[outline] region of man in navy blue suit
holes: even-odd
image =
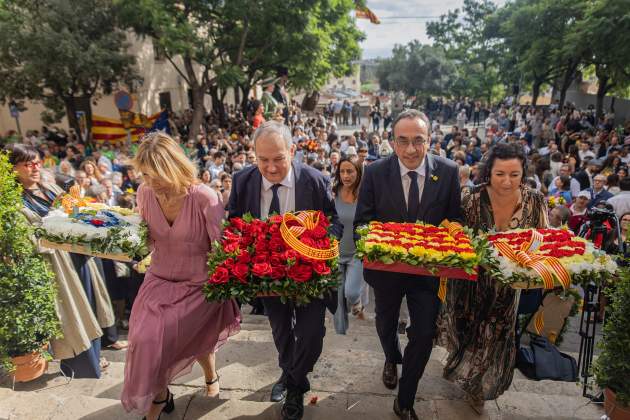
[[[295,147],[288,127],[276,121],[269,121],[261,125],[254,134],[253,139],[257,161],[257,165],[243,169],[234,175],[228,207],[228,217],[240,217],[247,213],[257,218],[266,219],[269,215],[304,210],[321,210],[331,218],[331,233],[341,239],[343,228],[338,219],[328,179],[315,169],[293,161]],[[288,303],[282,303],[279,297],[267,297],[262,299],[270,323],[275,344],[279,354],[279,363],[283,374],[272,389],[271,401],[285,401],[281,412],[285,420],[297,420],[303,417],[303,395],[311,388],[306,375],[311,372],[321,353],[325,334],[324,317],[328,301],[313,299],[309,304],[298,306]],[[337,301],[333,296],[330,301]]]
[[[355,217],[355,227],[372,221],[391,222],[422,222],[437,225],[444,219],[461,220],[460,199],[460,190],[457,165],[452,161],[426,153],[430,139],[430,122],[424,114],[414,109],[400,113],[392,125],[394,155],[373,163],[366,168],[360,189]],[[437,295],[439,284],[437,277],[420,276],[364,269],[364,278],[374,289],[376,313],[376,328],[385,356],[385,361],[382,378],[385,386],[393,390],[399,385],[398,395],[394,403],[394,411],[402,419],[418,419],[413,407],[419,381],[430,357],[440,303]],[[409,342],[402,355],[397,330],[402,297],[406,297],[411,322],[407,330]],[[402,363],[402,373],[399,384],[397,366]]]

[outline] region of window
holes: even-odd
[[[165,50],[154,41],[153,43],[154,55],[154,60],[157,62],[161,62],[166,60]]]
[[[159,99],[160,109],[164,109],[165,108],[170,111],[172,111],[171,97],[171,93],[169,92],[162,92],[160,93],[159,94]]]

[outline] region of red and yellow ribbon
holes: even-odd
[[[440,226],[445,227],[448,231],[450,236],[454,238],[458,234],[463,232],[463,227],[459,223],[455,222],[450,222],[446,219],[440,223]],[[440,282],[438,292],[438,296],[442,303],[444,303],[446,299],[447,287],[447,281],[448,281],[447,277],[440,277]]]
[[[571,279],[570,275],[557,258],[535,254],[543,241],[543,236],[539,231],[532,230],[532,236],[528,242],[522,245],[520,250],[514,251],[509,244],[502,242],[495,242],[494,244],[502,255],[521,266],[533,269],[542,279],[546,289],[550,289],[554,288],[554,276],[565,290],[570,286]]]
[[[327,249],[322,249],[310,247],[299,240],[299,238],[303,233],[316,227],[319,221],[319,211],[303,211],[296,213],[285,213],[280,228],[282,237],[287,245],[304,256],[316,260],[329,260],[338,257],[339,253],[338,241],[334,238],[331,242],[331,247]],[[291,221],[296,221],[299,225],[288,227],[287,223]]]

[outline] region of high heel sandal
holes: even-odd
[[[206,391],[206,396],[211,398],[215,398],[219,396],[220,390],[214,394],[210,394],[209,391],[208,386],[214,385],[216,382],[217,384],[220,378],[218,374],[215,379],[208,381],[206,381],[206,386],[207,384]]]
[[[172,412],[175,408],[173,395],[167,387],[167,395],[165,399],[161,401],[152,401],[152,404],[157,405],[163,404],[166,403],[164,407],[162,409],[159,416],[158,415],[158,420],[160,419],[162,413],[164,412],[168,414]],[[146,416],[142,418],[144,419],[142,420],[146,420]]]

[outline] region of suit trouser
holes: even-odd
[[[374,289],[376,312],[376,326],[378,335],[385,354],[386,361],[391,363],[402,364],[402,372],[399,383],[398,400],[401,408],[412,408],[414,403],[419,381],[422,376],[431,353],[436,329],[436,321],[440,306],[440,302],[437,296],[438,282],[437,278],[401,275],[393,276],[389,272],[385,279],[369,282]],[[402,297],[406,297],[411,322],[407,330],[409,342],[402,355],[397,330]]]
[[[279,354],[279,365],[283,372],[280,380],[285,382],[288,388],[296,389],[303,393],[310,391],[310,385],[307,376],[312,370],[322,351],[325,333],[324,318],[326,307],[322,299],[313,299],[309,304],[298,306],[291,303],[282,303],[279,297],[262,298],[269,319],[276,348]]]

